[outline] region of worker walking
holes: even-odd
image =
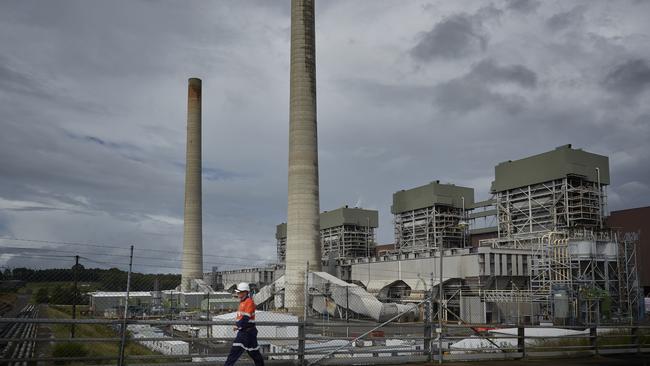
[[[233,343],[229,354],[224,366],[233,366],[245,350],[252,359],[256,366],[264,366],[263,358],[259,350],[259,346],[257,340],[257,336],[258,332],[255,326],[255,312],[256,306],[250,293],[250,287],[248,283],[242,282],[237,287],[235,291],[238,296],[240,301],[236,318],[236,326],[232,329],[238,332]]]

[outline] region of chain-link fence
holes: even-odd
[[[239,301],[231,292],[201,291],[179,292],[180,274],[149,273],[137,265],[139,257],[129,252],[120,260],[102,261],[87,254],[62,253],[57,254],[57,268],[33,269],[19,267],[3,268],[0,291],[0,364],[33,365],[68,364],[151,364],[158,363],[219,365],[224,363],[237,333],[233,328]],[[641,326],[571,327],[510,326],[486,324],[484,304],[472,296],[439,296],[439,284],[431,280],[419,296],[408,294],[398,284],[387,293],[374,293],[360,284],[348,283],[324,272],[306,273],[304,285],[287,287],[282,276],[271,284],[255,290],[256,324],[260,349],[268,364],[368,364],[483,359],[503,359],[575,353],[650,352],[650,328]],[[526,306],[508,306],[503,312],[515,316],[516,324],[524,324]],[[450,282],[441,293],[455,293]],[[289,302],[304,298],[299,309]],[[286,294],[289,288],[297,293]],[[250,362],[244,355],[243,363]]]

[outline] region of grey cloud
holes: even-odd
[[[507,8],[518,12],[527,13],[535,11],[540,5],[540,2],[537,0],[508,0],[506,4]]]
[[[435,87],[434,96],[435,104],[442,110],[447,112],[464,113],[488,106],[505,109],[508,113],[517,113],[527,101],[522,96],[515,94],[508,94],[496,92],[490,89],[491,84],[509,83],[530,89],[537,85],[537,76],[534,72],[522,65],[512,65],[500,66],[490,59],[486,59],[473,66],[469,73],[441,84]]]
[[[477,80],[490,83],[499,83],[501,82],[517,84],[523,87],[532,88],[537,85],[537,77],[536,73],[522,65],[511,65],[501,66],[497,64],[491,59],[486,59],[475,65],[468,77],[479,79]]]
[[[584,20],[584,13],[587,7],[583,6],[576,6],[576,7],[566,12],[558,13],[550,17],[546,22],[546,26],[553,31],[558,31],[563,30],[573,25],[580,25]]]
[[[416,59],[422,61],[430,61],[436,59],[454,59],[466,56],[486,49],[488,41],[488,37],[485,30],[476,18],[467,14],[457,14],[448,17],[436,24],[433,29],[422,34],[421,38],[414,48],[411,49],[411,55]]]
[[[348,90],[350,93],[354,93],[369,100],[381,104],[385,104],[387,100],[394,104],[404,105],[404,103],[417,103],[422,101],[432,91],[433,87],[423,86],[418,86],[379,82],[372,80],[355,78],[339,80],[335,83],[342,89]]]
[[[493,4],[489,4],[480,8],[475,12],[473,16],[476,20],[481,22],[485,22],[497,19],[505,12],[502,9],[498,8]]]
[[[204,79],[204,253],[234,255],[245,250],[266,259],[273,257],[275,224],[286,221],[286,162],[288,141],[289,1],[148,2],[124,0],[115,2],[63,0],[55,2],[24,0],[0,2],[0,48],[5,50],[0,79],[0,199],[10,203],[0,209],[0,234],[52,240],[109,243],[136,243],[136,249],[157,248],[181,252],[186,78],[197,75]],[[583,23],[553,34],[546,18],[572,9],[563,2],[521,1],[467,2],[436,2],[434,7],[396,0],[334,1],[317,1],[319,149],[322,209],[330,209],[362,199],[365,206],[380,209],[379,242],[393,241],[390,207],[393,192],[436,180],[474,186],[482,200],[487,198],[495,163],[545,151],[565,143],[610,156],[612,179],[610,210],[650,204],[650,197],[636,188],[650,185],[649,108],[647,103],[625,103],[648,94],[643,77],[650,55],[645,44],[650,28],[642,18],[646,5],[623,2],[614,8],[601,1],[584,1],[586,12],[576,20]],[[15,257],[12,263],[51,267],[57,263]],[[40,206],[62,209],[8,210],[12,207]],[[631,60],[644,60],[640,67],[621,67]],[[414,33],[429,30],[414,41]],[[431,24],[432,13],[441,19]]]
[[[609,90],[620,94],[627,97],[635,97],[650,87],[650,65],[647,59],[632,59],[617,66],[607,74],[601,84]]]
[[[39,103],[45,102],[58,105],[60,107],[71,108],[80,111],[92,113],[106,113],[106,109],[98,104],[86,101],[81,98],[75,98],[71,96],[64,90],[58,90],[47,82],[45,78],[31,73],[21,69],[20,65],[11,62],[7,59],[0,56],[0,93],[10,96],[15,95],[32,99],[37,99]]]
[[[23,93],[27,92],[31,93],[31,91],[34,85],[34,81],[28,76],[13,69],[8,66],[4,60],[0,59],[0,88],[5,90],[18,92]]]
[[[517,113],[525,102],[523,97],[516,95],[509,95],[492,92],[487,88],[467,79],[459,78],[442,84],[436,87],[434,94],[434,102],[443,112],[451,112],[463,114],[485,107],[501,108],[509,113]]]
[[[58,99],[60,98],[47,89],[49,88],[32,75],[19,69],[14,65],[10,65],[10,63],[7,59],[0,57],[0,91],[7,93],[13,93],[20,94],[24,96],[35,97],[43,99]]]

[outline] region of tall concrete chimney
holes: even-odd
[[[182,267],[181,290],[186,292],[192,290],[192,279],[203,279],[202,257],[202,194],[201,123],[201,103],[202,81],[197,78],[190,78],[188,88],[187,135],[186,168],[184,214],[184,233]]]
[[[308,261],[310,271],[321,271],[319,204],[319,189],[317,135],[315,54],[315,23],[314,0],[291,0],[290,108],[289,164],[288,173],[288,209],[287,226],[285,307],[291,311],[301,314],[304,303],[305,270]]]

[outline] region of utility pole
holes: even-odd
[[[124,356],[126,344],[127,327],[128,307],[129,298],[130,292],[130,285],[132,268],[133,256],[133,251],[134,247],[131,244],[130,251],[130,256],[129,267],[127,275],[126,293],[124,309],[123,320],[121,330],[122,331],[121,336],[120,348],[119,353],[118,366],[124,366]]]
[[[78,276],[79,256],[75,254],[75,264],[73,268],[73,273],[74,283],[73,287],[72,310],[72,320],[76,319],[76,309],[78,293]],[[71,325],[71,338],[75,338],[75,324],[74,321]]]
[[[443,282],[443,252],[444,254],[443,242],[444,238],[438,243],[439,257],[440,255],[439,264],[439,294],[438,298],[439,302],[438,309],[438,327],[437,331],[438,335],[438,352],[439,358],[438,363],[441,364],[443,355],[442,349],[443,315],[443,299],[444,295]],[[438,242],[437,230],[434,230],[434,240]],[[434,216],[434,229],[435,227],[435,214]]]

